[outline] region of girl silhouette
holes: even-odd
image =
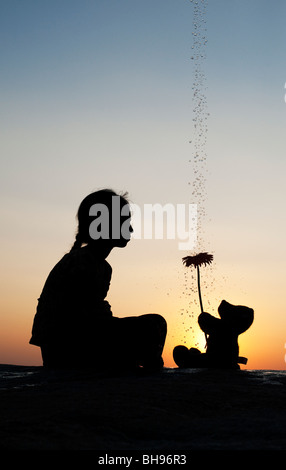
[[[109,303],[105,300],[110,284],[112,269],[106,259],[114,247],[125,247],[128,243],[133,230],[130,224],[130,207],[125,195],[118,195],[113,191],[105,189],[91,193],[80,204],[77,215],[78,229],[75,241],[69,253],[65,254],[52,270],[45,283],[39,299],[33,325],[30,343],[40,347],[44,366],[52,368],[70,368],[121,369],[141,367],[152,369],[157,369],[163,366],[162,353],[166,336],[167,326],[163,316],[156,314],[148,314],[139,316],[120,318],[113,316]]]

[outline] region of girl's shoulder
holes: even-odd
[[[71,274],[74,272],[100,271],[111,273],[112,269],[109,263],[104,259],[99,258],[95,256],[88,250],[83,247],[71,251],[65,254],[57,264],[54,268],[67,271]]]

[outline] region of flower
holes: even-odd
[[[206,253],[200,253],[196,255],[192,256],[187,256],[183,258],[182,259],[182,260],[186,267],[192,266],[197,267],[198,267],[204,264],[205,265],[209,264],[211,263],[213,259],[213,255],[209,254],[205,252]]]
[[[193,266],[197,268],[197,273],[198,291],[201,310],[201,314],[202,313],[204,312],[200,285],[200,273],[199,268],[202,264],[206,265],[211,263],[213,259],[213,255],[212,255],[205,252],[192,256],[187,256],[183,258],[182,259],[182,260],[186,267]],[[206,341],[206,345],[207,343],[207,338],[208,340],[206,333],[205,332]]]

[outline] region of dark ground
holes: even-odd
[[[7,366],[1,366],[2,378],[0,385],[0,450],[88,450],[106,452],[116,451],[177,452],[219,450],[286,450],[286,375],[262,371],[185,370],[165,369],[161,373],[150,375],[132,375],[108,377],[90,372],[44,372],[42,368]]]

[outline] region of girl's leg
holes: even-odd
[[[163,361],[162,357],[167,331],[167,324],[164,318],[158,314],[146,314],[138,317],[138,329],[137,334],[139,350],[140,365],[149,369],[155,369],[163,367]]]
[[[113,347],[117,353],[113,355],[118,359],[127,364],[132,364],[151,369],[157,369],[163,366],[162,354],[165,342],[167,331],[167,325],[165,320],[161,315],[155,314],[146,314],[136,317],[113,318],[113,331],[112,335],[113,339]]]
[[[151,369],[157,369],[163,366],[162,354],[165,342],[167,330],[167,325],[165,319],[161,316],[157,314],[147,314],[143,316],[119,318],[115,317],[103,324],[95,331],[87,331],[83,342],[78,338],[72,345],[62,344],[58,345],[52,344],[41,347],[43,362],[44,366],[50,368],[84,368],[89,367],[97,369],[114,368],[119,370],[123,368],[131,369],[140,366]]]

